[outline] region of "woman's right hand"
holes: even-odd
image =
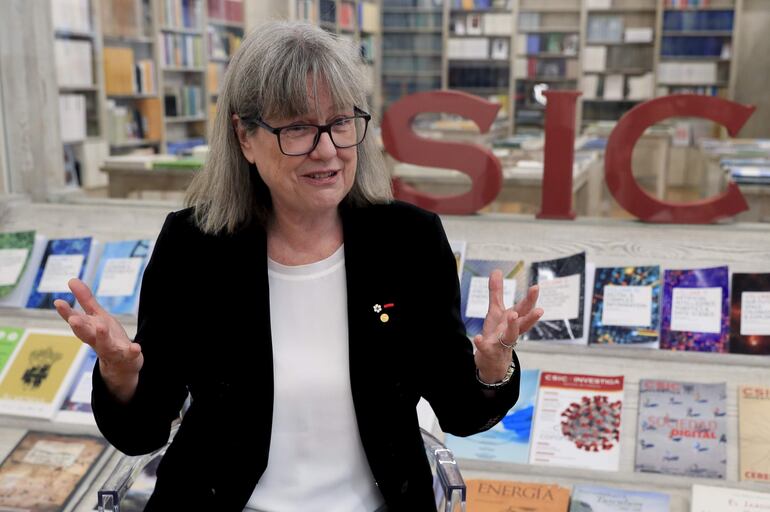
[[[66,301],[58,299],[54,303],[57,311],[68,324],[78,338],[92,347],[99,358],[100,372],[110,392],[121,402],[127,402],[133,397],[138,381],[139,372],[143,364],[143,355],[140,345],[131,341],[120,323],[100,306],[88,286],[79,279],[73,278],[67,284],[85,313],[74,311]]]

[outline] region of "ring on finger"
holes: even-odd
[[[504,347],[508,349],[513,349],[517,344],[516,340],[510,344],[506,344],[503,340],[504,333],[500,332],[497,337],[498,342]]]

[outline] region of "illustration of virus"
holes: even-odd
[[[561,413],[563,419],[561,423],[562,433],[565,437],[573,442],[577,448],[587,451],[594,452],[612,449],[619,441],[619,430],[621,418],[621,401],[610,403],[608,397],[601,395],[591,397],[582,397],[580,401],[571,403],[567,409]]]

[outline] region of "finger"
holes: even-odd
[[[518,324],[519,334],[523,334],[529,331],[537,322],[543,315],[545,311],[541,308],[535,308],[524,316],[518,319]]]
[[[478,349],[479,351],[479,347],[483,339],[483,336],[479,334],[473,337],[472,342],[477,351]]]
[[[77,278],[73,278],[68,281],[68,285],[78,302],[86,313],[90,315],[103,314],[105,313],[104,309],[100,306],[90,289],[84,282]]]
[[[57,312],[65,321],[68,321],[69,317],[73,314],[73,310],[70,306],[66,301],[61,299],[54,300],[54,305]]]
[[[127,348],[126,353],[126,358],[130,360],[134,360],[140,356],[142,352],[140,344],[132,342]]]
[[[93,347],[94,347],[96,340],[96,333],[93,324],[88,317],[82,314],[72,312],[67,321],[71,329],[75,335],[77,337],[82,341]]]
[[[518,313],[512,309],[507,311],[507,325],[506,329],[502,338],[504,344],[509,345],[517,341],[520,333],[520,328],[518,320]]]
[[[500,311],[505,309],[503,298],[503,276],[502,271],[498,269],[494,269],[490,275],[488,287],[489,289],[489,300],[488,313],[492,312],[496,310]]]
[[[532,285],[528,290],[526,297],[514,306],[514,310],[519,314],[519,317],[522,317],[528,314],[535,306],[537,302],[539,295],[539,285]]]

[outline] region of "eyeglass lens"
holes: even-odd
[[[299,125],[283,128],[280,133],[279,140],[283,152],[292,155],[305,154],[311,152],[319,135],[319,127],[312,125]],[[356,117],[354,118],[343,118],[333,124],[330,131],[333,144],[341,148],[351,147],[361,143],[366,133],[366,119]]]

